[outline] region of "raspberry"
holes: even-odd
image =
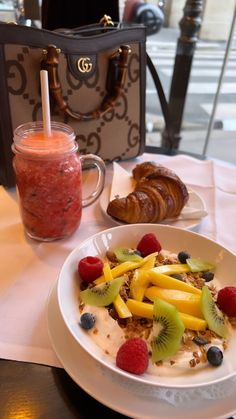
[[[131,373],[139,375],[144,373],[148,369],[149,358],[147,344],[143,339],[139,338],[130,338],[120,347],[117,353],[116,358],[116,365],[121,369]]]
[[[92,282],[96,279],[102,274],[103,270],[103,262],[98,257],[88,256],[82,259],[81,259],[78,265],[78,271],[80,276],[83,281],[88,283]]]
[[[224,313],[230,317],[236,317],[236,287],[232,287],[228,286],[228,287],[223,288],[218,292],[217,301],[218,306]]]
[[[137,250],[141,253],[142,257],[144,257],[150,254],[155,252],[159,252],[161,250],[161,246],[156,237],[153,233],[149,233],[147,234],[146,234],[142,237],[137,246]]]

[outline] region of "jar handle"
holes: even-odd
[[[91,154],[81,155],[80,157],[82,168],[82,170],[86,168],[88,168],[95,167],[98,172],[97,181],[95,189],[89,196],[83,199],[82,200],[82,207],[85,207],[91,205],[101,194],[103,190],[105,181],[105,174],[106,170],[104,161],[99,157],[95,155]]]

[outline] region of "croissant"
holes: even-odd
[[[166,219],[178,217],[181,211],[189,199],[189,195],[186,186],[176,174],[171,170],[161,165],[151,162],[144,162],[136,166],[132,171],[133,177],[137,182],[134,191],[130,193],[127,197],[114,199],[108,204],[107,213],[111,216],[121,221],[128,223],[157,223]]]

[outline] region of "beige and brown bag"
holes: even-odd
[[[145,142],[145,101],[146,79],[146,38],[145,29],[142,25],[110,24],[104,27],[102,23],[79,28],[77,30],[49,31],[41,29],[2,23],[0,28],[0,183],[9,187],[15,184],[12,166],[12,154],[11,147],[14,128],[23,123],[42,119],[40,87],[40,68],[48,69],[52,119],[68,123],[75,131],[80,153],[92,153],[100,156],[107,162],[130,159],[143,153]]]

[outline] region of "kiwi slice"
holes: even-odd
[[[128,248],[120,247],[118,249],[117,247],[114,251],[116,257],[119,262],[127,262],[125,261],[139,262],[143,259],[137,251],[137,250],[132,249]]]
[[[184,324],[177,309],[171,304],[158,298],[154,300],[153,316],[153,338],[151,343],[152,349],[152,361],[153,363],[164,360],[176,354],[181,344],[181,341],[185,328]]]
[[[123,276],[112,280],[95,286],[91,288],[87,288],[86,290],[80,292],[80,296],[82,301],[86,304],[88,304],[94,306],[102,307],[107,306],[112,303],[118,294],[120,289],[124,282],[125,278]]]
[[[203,286],[202,291],[200,302],[202,312],[204,317],[208,324],[208,328],[220,336],[224,338],[227,338],[228,334],[228,328],[224,317],[222,312],[221,312],[217,306],[214,301],[211,293],[207,285]]]
[[[185,261],[188,266],[191,272],[201,272],[210,271],[215,269],[215,266],[212,264],[208,262],[193,258],[189,258]]]

